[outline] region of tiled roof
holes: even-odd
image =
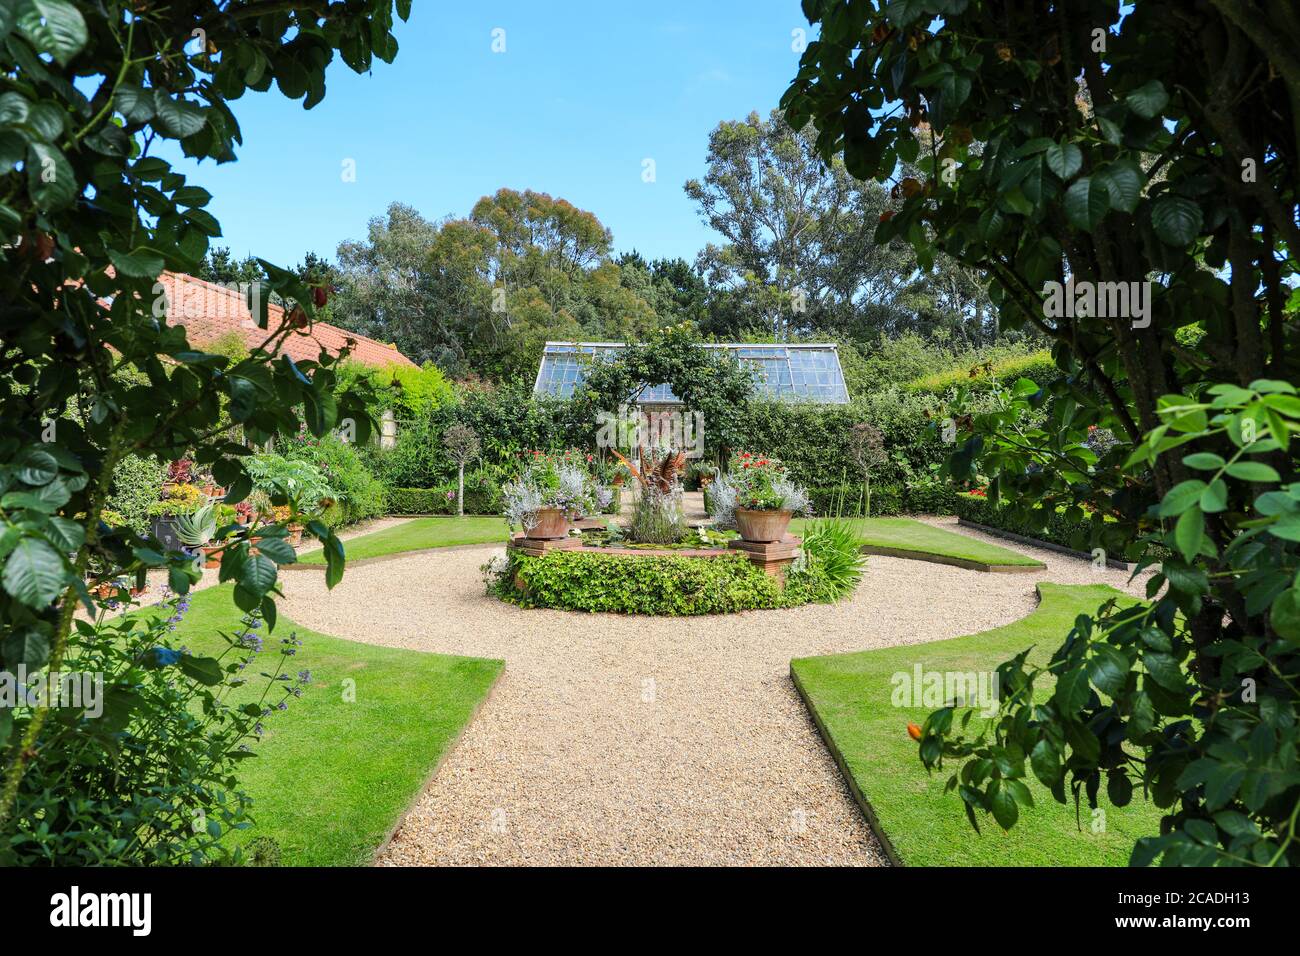
[[[269,331],[258,327],[251,314],[244,294],[238,290],[182,274],[165,272],[158,278],[164,287],[168,301],[167,318],[169,324],[185,326],[190,342],[196,345],[205,345],[234,332],[251,348],[264,342]],[[415,363],[398,351],[396,347],[322,322],[314,322],[310,328],[291,334],[279,350],[296,361],[316,359],[322,346],[336,355],[348,339],[355,341],[349,359],[377,368],[393,365],[416,367]],[[270,329],[277,327],[284,315],[284,309],[271,302],[268,307]]]

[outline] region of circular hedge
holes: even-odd
[[[733,613],[738,611],[792,607],[816,601],[834,601],[853,591],[865,560],[858,551],[856,541],[814,533],[804,539],[804,554],[788,568],[784,587],[739,552],[721,552],[714,556],[610,553],[597,548],[561,550],[534,557],[513,549],[484,567],[488,593],[525,608],[547,608],[576,611],[669,616]]]

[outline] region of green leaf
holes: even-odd
[[[1177,661],[1171,655],[1149,651],[1143,654],[1142,661],[1149,675],[1160,687],[1173,692],[1182,692],[1187,688],[1182,670]]]
[[[69,205],[78,194],[78,186],[75,173],[62,152],[55,147],[44,143],[31,143],[28,149],[27,164],[28,190],[34,201],[45,210],[56,210]]]
[[[1300,513],[1287,513],[1268,526],[1268,532],[1273,536],[1283,540],[1300,542]]]
[[[14,669],[19,663],[25,666],[29,672],[39,669],[48,661],[50,648],[48,636],[34,628],[25,628],[9,635],[0,644],[0,654],[7,669]]]
[[[1280,481],[1280,476],[1274,468],[1261,462],[1239,461],[1226,467],[1226,474],[1244,481],[1255,482],[1275,482]]]
[[[32,537],[24,537],[9,555],[3,574],[3,586],[5,591],[16,600],[32,608],[43,609],[56,599],[66,586],[68,577],[63,557],[48,542]]]
[[[1087,670],[1082,667],[1075,667],[1060,675],[1055,688],[1053,698],[1064,714],[1070,716],[1077,714],[1086,704],[1089,694],[1089,681]]]
[[[1109,208],[1110,203],[1109,190],[1102,185],[1094,183],[1090,177],[1083,177],[1070,186],[1065,195],[1064,206],[1067,218],[1072,225],[1089,232],[1100,222]]]
[[[1203,480],[1193,479],[1182,482],[1174,487],[1164,496],[1159,507],[1158,514],[1162,517],[1171,517],[1179,515],[1197,504],[1202,494],[1208,486]]]
[[[1044,737],[1034,747],[1030,756],[1031,767],[1036,777],[1046,786],[1050,788],[1060,780],[1060,754],[1050,740]]]
[[[1010,830],[1017,821],[1019,812],[1017,804],[1011,792],[1004,787],[1000,787],[993,795],[990,802],[990,809],[995,819],[1004,830]]]
[[[1270,624],[1279,636],[1291,643],[1300,643],[1300,591],[1293,587],[1282,592],[1274,601],[1270,610]]]
[[[1154,203],[1151,213],[1153,227],[1157,236],[1162,242],[1177,248],[1186,247],[1196,238],[1202,228],[1203,216],[1200,206],[1186,197],[1166,194],[1159,197]]]
[[[1219,513],[1227,509],[1227,485],[1222,479],[1216,478],[1209,485],[1199,499],[1199,506],[1204,513]]]
[[[154,106],[158,120],[162,126],[163,130],[179,138],[188,137],[200,131],[206,123],[204,113],[200,107],[180,97],[174,99],[166,94],[162,89],[154,89]]]
[[[292,546],[283,538],[264,538],[259,541],[257,546],[259,551],[280,565],[295,563],[296,555]]]
[[[187,654],[182,654],[178,662],[179,670],[193,680],[206,686],[214,686],[221,683],[223,679],[223,672],[219,662],[215,659],[210,657],[197,657]]]
[[[1219,455],[1207,452],[1201,452],[1185,456],[1182,460],[1185,466],[1198,470],[1217,470],[1226,466],[1226,461]]]
[[[1204,535],[1204,515],[1198,506],[1194,506],[1182,513],[1175,527],[1175,542],[1184,559],[1190,563],[1199,553]]]
[[[1125,686],[1130,667],[1127,657],[1115,647],[1105,644],[1099,644],[1094,647],[1093,654],[1088,663],[1088,674],[1093,685],[1100,691],[1111,697],[1118,695]]]
[[[1107,775],[1107,797],[1115,807],[1122,807],[1127,805],[1131,802],[1133,790],[1132,782],[1124,771],[1114,771]]]
[[[124,83],[120,85],[114,94],[114,107],[121,113],[128,123],[143,123],[153,118],[155,114],[152,91],[148,91],[135,84]]]
[[[1151,119],[1159,115],[1168,102],[1168,96],[1161,82],[1157,79],[1153,79],[1142,86],[1129,93],[1125,98],[1126,105],[1136,114],[1146,119]]]
[[[67,64],[87,43],[87,28],[84,18],[76,6],[66,0],[27,0],[27,4],[19,14],[18,24],[20,32],[30,41],[39,53],[50,53],[59,64]]]
[[[1063,180],[1067,180],[1073,177],[1082,167],[1082,153],[1077,145],[1068,142],[1063,144],[1052,144],[1045,152],[1045,160],[1048,167],[1053,173]]]
[[[19,479],[27,484],[35,486],[43,486],[53,480],[58,474],[58,464],[55,458],[47,452],[37,449],[33,449],[23,456],[19,464],[18,475]]]
[[[137,249],[129,253],[123,252],[110,248],[107,253],[116,270],[124,276],[131,278],[155,278],[166,268],[162,257],[144,248]]]
[[[256,595],[258,599],[273,587],[276,581],[278,573],[276,564],[271,558],[261,554],[252,554],[246,560],[240,570],[238,579],[240,584],[252,594]]]
[[[1144,177],[1136,165],[1128,161],[1117,161],[1106,166],[1092,176],[1094,182],[1099,182],[1105,186],[1109,194],[1111,207],[1129,214],[1134,212],[1141,197],[1141,190]]]

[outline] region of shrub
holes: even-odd
[[[1089,513],[1078,507],[1038,508],[1029,512],[1027,516],[1017,517],[1011,509],[988,500],[981,492],[957,493],[955,500],[955,512],[961,518],[1013,533],[1085,552],[1099,545],[1112,554],[1132,559],[1132,547],[1113,541],[1112,534],[1116,529],[1114,521],[1097,512]]]
[[[349,524],[386,513],[386,490],[383,483],[372,474],[367,462],[355,446],[332,434],[317,439],[303,431],[292,441],[285,444],[284,455],[289,460],[304,461],[317,467],[335,495],[339,507],[326,510],[326,523],[332,527],[341,524]]]
[[[224,849],[221,841],[230,830],[248,825],[249,799],[237,788],[236,771],[241,760],[251,755],[266,716],[298,694],[304,678],[286,679],[297,643],[292,637],[282,644],[275,663],[259,660],[261,620],[248,615],[219,658],[199,658],[175,647],[170,631],[189,607],[183,597],[134,615],[72,629],[62,675],[103,675],[101,715],[93,716],[94,706],[51,706],[36,744],[43,756],[28,769],[19,786],[15,813],[0,847],[0,865],[191,865],[240,862],[240,852]],[[230,690],[247,677],[266,686],[262,705],[251,710],[226,703]],[[36,708],[23,705],[12,711],[12,733],[20,739]]]
[[[1007,351],[987,350],[960,358],[953,367],[909,381],[905,386],[909,391],[942,394],[959,386],[976,389],[988,389],[996,385],[1009,389],[1020,377],[1028,377],[1045,387],[1063,376],[1048,350],[1042,349],[1030,352],[1016,349]]]
[[[160,497],[165,469],[156,459],[127,454],[112,472],[110,493],[106,501],[107,508],[121,517],[123,523],[139,535],[144,536],[149,533],[149,509]]]
[[[540,607],[579,611],[673,616],[722,613],[784,606],[786,599],[778,584],[741,554],[725,554],[718,557],[653,556],[639,557],[562,550],[538,558],[514,553],[506,566],[490,571],[489,592],[524,607]],[[514,584],[517,575],[520,587]]]
[[[387,513],[399,515],[424,514],[439,515],[456,513],[456,483],[449,483],[433,488],[389,488],[386,493]],[[502,509],[501,489],[492,479],[482,475],[472,475],[466,477],[465,492],[465,515],[499,515]]]

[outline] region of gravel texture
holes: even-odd
[[[1009,623],[1034,609],[1034,582],[1126,584],[1126,574],[1039,549],[1017,548],[1044,561],[1047,570],[1032,574],[990,574],[902,559],[872,556],[863,583],[852,598],[837,605],[686,619],[626,617],[516,608],[484,596],[478,567],[501,548],[480,544],[349,569],[340,585],[328,593],[322,575],[286,575],[286,613],[303,626],[351,639],[396,647],[505,659],[507,668],[487,703],[377,859],[381,865],[436,864],[832,864],[885,865],[885,860],[788,678],[790,658],[944,639]],[[932,519],[955,530],[955,519]]]

